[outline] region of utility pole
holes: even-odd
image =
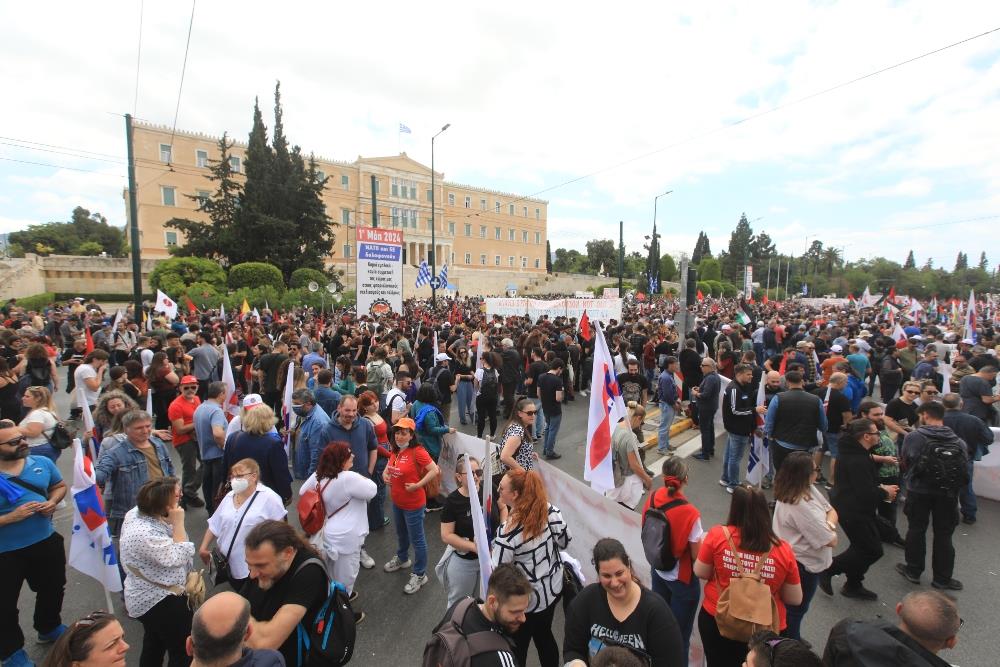
[[[431,247],[430,251],[431,267],[431,286],[432,294],[431,303],[433,308],[436,304],[436,295],[438,279],[436,268],[436,239],[435,234],[436,230],[435,211],[436,207],[435,200],[436,195],[435,188],[434,146],[436,137],[445,131],[450,127],[450,123],[446,123],[431,139],[431,195],[430,199],[431,209]]]
[[[129,213],[130,221],[129,232],[131,244],[133,286],[134,320],[141,327],[143,293],[142,288],[141,256],[137,204],[137,193],[132,126],[132,118],[130,114],[125,115],[128,168],[129,198]]]
[[[619,222],[620,235],[618,265],[618,284],[619,298],[624,298],[623,283],[624,257],[623,234],[623,220]]]
[[[685,336],[689,330],[688,321],[689,312],[688,311],[687,291],[688,281],[688,259],[682,255],[680,265],[680,280],[681,284],[680,291],[680,305],[677,316],[681,336]]]
[[[372,208],[372,225],[374,229],[378,227],[377,191],[377,177],[372,173],[371,178]]]

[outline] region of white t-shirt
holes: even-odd
[[[228,559],[232,578],[241,579],[249,577],[249,570],[245,558],[245,538],[252,528],[266,520],[283,520],[287,513],[282,501],[278,494],[263,484],[257,483],[257,499],[248,507],[252,494],[238,509],[234,505],[233,494],[231,490],[224,498],[208,522],[208,528],[216,537],[216,544],[222,553],[226,554],[233,539],[234,532],[241,517],[246,510],[246,515],[240,527]]]
[[[40,423],[42,426],[42,432],[39,436],[33,437],[28,437],[27,441],[30,447],[33,447],[49,443],[49,439],[48,435],[57,422],[56,418],[46,409],[33,409],[20,423],[20,427],[25,427],[31,423]]]
[[[144,374],[151,363],[154,353],[150,348],[145,348],[140,351],[140,359],[143,369]]]
[[[701,540],[705,533],[699,517],[692,526],[688,539],[688,543],[696,543]],[[668,571],[660,570],[654,570],[658,576],[667,581],[677,581],[679,574],[680,558],[678,558],[674,568]]]
[[[87,387],[85,380],[97,377],[97,372],[91,364],[81,363],[74,373],[75,385],[79,391],[82,391],[89,406],[96,406],[99,395],[99,390],[92,390]]]
[[[318,485],[315,472],[302,484],[299,493],[311,490],[321,489],[325,508],[328,516],[334,514],[325,521],[323,531],[323,546],[331,555],[356,553],[361,547],[368,532],[367,502],[375,496],[377,488],[374,481],[353,471],[348,470],[340,473],[333,480],[323,479]]]

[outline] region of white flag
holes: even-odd
[[[488,533],[478,495],[475,491],[476,485],[469,457],[465,457],[466,467],[465,471],[470,503],[471,515],[474,531],[474,537],[480,569],[480,590],[485,592],[488,588],[488,582],[492,572],[491,554],[489,544]],[[491,480],[484,477],[482,482],[484,488],[491,485]]]
[[[77,396],[78,406],[82,412],[85,433],[88,434],[88,446],[90,455],[92,460],[96,460],[98,453],[100,443],[96,441],[95,424],[89,404],[88,404],[82,387],[77,387]]]
[[[117,334],[119,324],[122,318],[122,312],[120,308],[116,311],[116,315],[112,327],[112,335]]]
[[[157,296],[154,311],[158,311],[162,312],[172,319],[176,319],[178,307],[176,303],[164,293],[157,289]]]
[[[224,410],[233,416],[236,416],[240,414],[239,398],[236,391],[236,385],[229,355],[227,347],[223,346],[223,363],[222,380],[226,386],[226,398],[223,404]],[[291,364],[288,368],[292,369]]]
[[[68,561],[70,566],[100,582],[107,591],[122,591],[122,584],[115,551],[103,506],[96,483],[92,460],[85,456],[79,439],[73,439],[74,461],[73,483],[70,490],[74,505],[74,514]]]
[[[220,319],[224,322],[226,317],[225,313],[224,304],[220,304]]]
[[[584,469],[584,480],[590,482],[592,488],[602,494],[614,488],[612,461],[613,455],[611,442],[613,430],[621,419],[627,418],[627,411],[614,372],[614,364],[606,343],[602,329],[599,323],[595,326],[595,349],[592,375]]]
[[[288,364],[285,385],[283,395],[282,409],[283,421],[286,431],[284,446],[285,444],[286,455],[289,454],[290,447],[291,433],[296,417],[292,409],[292,396],[294,389],[294,379],[295,363],[293,361]]]

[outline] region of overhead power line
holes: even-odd
[[[171,138],[170,145],[173,146],[173,141],[175,137],[180,103],[186,68],[193,25],[193,21],[196,7],[196,0],[192,0],[192,8],[190,18],[180,79],[175,109],[175,113]]]

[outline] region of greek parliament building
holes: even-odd
[[[446,181],[439,171],[435,176],[435,256],[438,269],[447,261],[450,281],[467,293],[501,293],[515,284],[523,288],[531,279],[545,277],[547,201]],[[356,226],[372,226],[372,176],[375,180],[379,226],[400,229],[404,232],[404,293],[414,293],[415,267],[431,257],[431,169],[402,153],[393,157],[359,157],[351,162],[316,158],[320,173],[328,179],[322,195],[328,216],[338,224],[336,244],[327,266],[344,270],[344,282],[353,287]],[[210,161],[218,158],[218,137],[183,131],[172,133],[169,127],[135,123],[134,136],[139,227],[142,259],[167,258],[171,247],[185,244],[182,233],[164,226],[172,217],[208,221],[208,216],[197,211],[198,203],[189,196],[209,196],[216,185],[208,179]],[[231,150],[232,171],[242,174],[247,145],[238,141]],[[127,191],[124,205],[128,216]]]

